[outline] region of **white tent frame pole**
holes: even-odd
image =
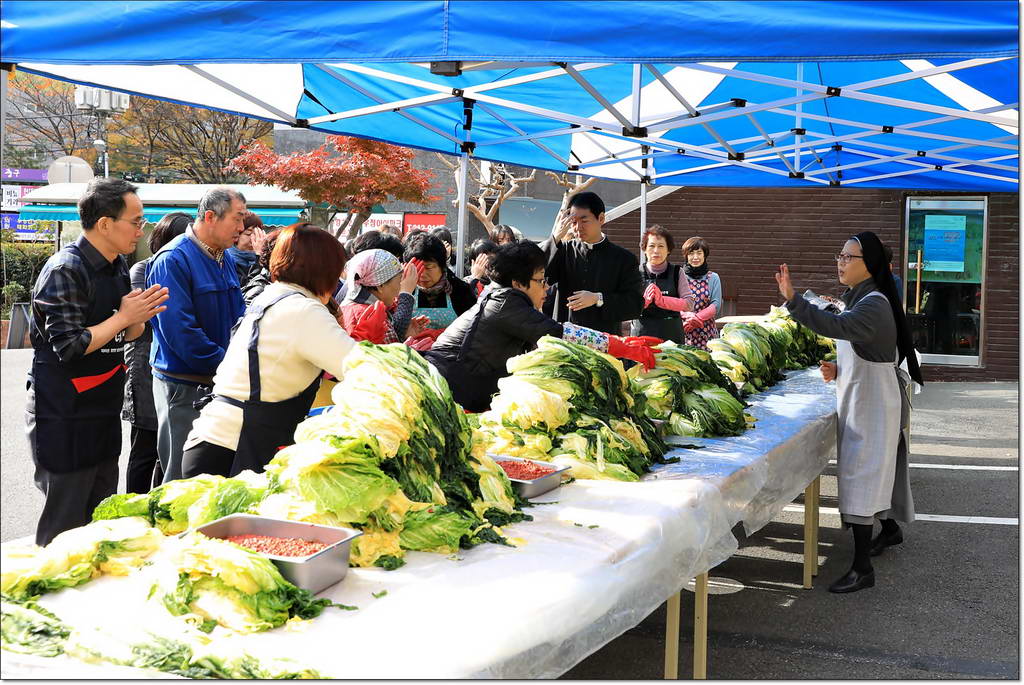
[[[547,138],[580,133],[595,130],[591,127],[563,127],[530,134],[524,132],[520,135],[482,141],[477,144],[477,148],[496,145]],[[478,101],[478,105],[483,109],[486,105]],[[496,116],[491,109],[486,110]],[[518,130],[514,127],[509,125],[514,130]]]
[[[523,136],[527,136],[524,140],[527,140],[565,166],[570,166],[569,162],[542,143],[535,137],[531,137],[520,128],[507,120],[487,105],[483,103],[478,103],[479,108],[502,123],[508,128]],[[576,129],[567,129],[573,131]]]
[[[377,105],[312,117],[307,120],[310,125],[314,125],[397,110],[404,110],[426,105],[443,104],[462,99],[450,94],[434,94],[405,99],[393,102],[383,102]]]
[[[283,121],[294,125],[297,122],[295,117],[275,107],[231,84],[195,65],[189,64],[179,65],[187,70],[236,95],[274,115]]]
[[[1014,126],[1016,122],[1005,118],[942,106],[919,103],[902,99],[843,89],[842,97],[901,108],[950,116],[960,119],[968,119],[997,125]]]
[[[797,146],[795,152],[794,163],[797,168],[801,167],[801,149],[804,144],[804,137],[798,133],[794,133]],[[803,102],[796,103],[796,115],[794,119],[795,124],[794,128],[798,129],[802,127]],[[799,61],[796,65],[797,81],[800,84],[804,83],[804,63]],[[798,85],[796,91],[796,95],[799,96],[803,94],[803,85]],[[780,154],[780,158],[785,160],[785,157]]]
[[[633,63],[632,86],[632,115],[631,122],[634,127],[639,126],[641,111],[642,73],[642,63]]]
[[[632,128],[633,125],[628,118],[624,115],[587,80],[569,64],[565,64],[562,68],[575,81],[596,101],[626,129]]]
[[[617,158],[612,161],[619,162],[630,162],[648,160],[677,154],[677,153],[665,150],[663,151],[656,151],[645,154],[639,154],[635,156],[622,158]],[[578,165],[579,169],[585,169],[589,167],[605,165],[610,164],[608,156],[596,159]]]
[[[955,117],[942,117],[933,119],[893,127],[893,134],[930,139],[954,143],[962,143],[973,146],[990,147],[1001,149],[1018,149],[1016,145],[999,143],[1004,138],[992,139],[971,139],[913,130],[917,128],[951,121]],[[832,141],[841,142],[848,140],[855,140],[884,134],[879,125],[811,114],[804,112],[804,118],[819,121],[865,129],[870,129],[856,133],[830,137],[818,142]],[[1002,109],[1016,107],[1015,103],[1010,105],[1001,105],[996,109]],[[788,110],[779,110],[780,114],[793,114]],[[786,150],[793,148],[782,148]]]
[[[901,160],[899,163],[918,167],[899,172],[860,178],[844,182],[844,186],[859,184],[867,182],[916,174],[920,173],[939,172],[934,165],[919,163],[908,160]],[[957,168],[968,165],[955,164],[943,167],[942,171],[1001,181],[1013,184],[1019,183],[1018,179],[967,171]],[[868,156],[874,155],[865,151],[859,152]],[[887,158],[883,155],[878,155],[882,160]]]
[[[765,168],[751,163],[755,162],[770,161],[774,156],[769,154],[764,156],[755,158],[753,160],[740,162],[731,160],[718,162],[713,164],[656,174],[652,176],[656,180],[717,168],[722,168],[735,165],[746,166],[759,171],[766,171],[777,175],[788,176],[788,172],[775,169]],[[825,183],[825,181],[818,179],[804,179],[821,183]],[[824,148],[820,152],[826,152],[831,148]],[[701,157],[707,159],[713,159],[715,158]]]
[[[1015,173],[1019,170],[1015,167],[951,156],[942,153],[967,148],[974,146],[960,144],[926,151],[926,157],[952,162],[970,164]],[[858,145],[893,151],[901,153],[891,158],[894,161],[918,157],[918,151],[864,140],[858,141]],[[860,162],[829,168],[833,172],[877,164],[877,160],[867,162]],[[1000,159],[1017,158],[1019,154],[1004,155]],[[809,175],[824,173],[821,171],[808,172]],[[851,151],[855,148],[844,147],[844,150]]]
[[[640,244],[642,247],[642,239],[647,226],[647,203],[648,183],[641,180],[640,189],[640,213],[639,217],[640,223]],[[646,261],[643,249],[640,249],[640,264],[643,265]]]
[[[811,93],[798,97],[790,97],[772,101],[766,103],[753,105],[748,102],[745,107],[732,107],[730,111],[717,112],[710,114],[701,114],[696,117],[692,117],[688,114],[664,120],[653,125],[646,126],[648,134],[655,133],[671,129],[677,129],[731,118],[761,111],[773,110],[802,102],[808,102],[823,99],[829,96],[822,93]]]
[[[707,115],[725,110],[733,110],[740,106],[736,104],[736,99],[730,99],[729,101],[703,106],[700,110],[696,110],[692,113],[687,110],[678,110],[653,114],[641,118],[640,124],[646,126],[652,123],[658,124],[663,123],[669,118],[673,120],[683,120],[689,118],[695,118],[703,115]],[[708,124],[701,122],[707,128]]]
[[[589,136],[588,140],[605,152],[613,161],[608,164],[620,164],[629,170],[639,178],[643,179],[643,175],[627,163],[619,160],[617,155],[609,150],[603,145],[591,134],[585,134]]]
[[[385,99],[353,81],[347,77],[321,64],[315,64],[314,66],[333,78],[371,99],[379,103],[384,103]],[[416,124],[441,136],[456,144],[462,143],[456,136],[419,118],[405,111],[399,110],[397,114]]]
[[[648,64],[642,65],[647,68],[658,81],[687,111],[692,116],[698,116],[699,112],[688,101],[654,65]],[[703,127],[711,135],[731,154],[736,154],[736,150],[710,125],[704,123]]]
[[[469,156],[468,152],[461,152],[459,163],[459,184],[457,230],[457,235],[456,275],[461,278],[464,274],[464,251],[467,226],[468,178]]]

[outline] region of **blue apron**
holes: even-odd
[[[412,316],[427,316],[429,320],[427,328],[434,329],[444,329],[454,322],[458,315],[453,308],[450,295],[445,294],[445,307],[422,308],[418,307],[413,309]],[[418,287],[413,294],[416,302],[418,303],[420,292]]]

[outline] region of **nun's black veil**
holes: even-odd
[[[853,236],[861,246],[865,263],[878,289],[888,300],[894,316],[897,330],[898,364],[906,359],[910,375],[918,384],[924,384],[913,345],[910,330],[883,245],[877,235],[870,231],[864,231]]]

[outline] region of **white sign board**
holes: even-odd
[[[404,215],[401,213],[374,213],[364,223],[361,229],[361,233],[371,230],[382,230],[386,225],[396,226],[400,231],[403,225]],[[347,219],[348,215],[344,213],[338,213],[330,223],[328,227],[330,231],[336,231],[339,226]]]
[[[20,211],[22,207],[21,198],[36,188],[36,186],[9,184],[3,184],[0,188],[2,188],[2,211],[9,212],[16,212]]]

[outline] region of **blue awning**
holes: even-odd
[[[18,221],[76,221],[80,219],[76,205],[25,205],[21,210]],[[262,219],[265,225],[288,225],[299,221],[301,208],[268,208],[250,207],[249,209]],[[172,212],[183,212],[194,218],[195,214],[195,208],[187,207],[145,207],[144,216],[148,222],[156,223],[165,215]]]

